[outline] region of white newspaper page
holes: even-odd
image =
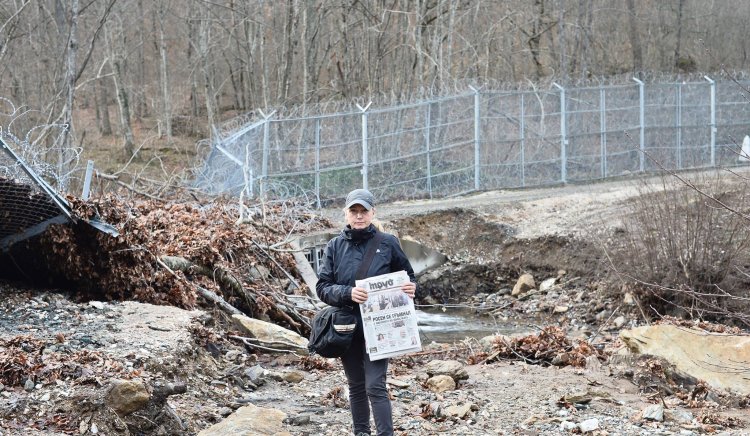
[[[356,281],[356,285],[368,290],[368,301],[359,305],[362,315],[366,348],[371,360],[377,360],[385,358],[394,357],[422,350],[417,323],[417,318],[413,300],[406,295],[401,289],[401,285],[409,281],[409,277],[405,270],[393,273],[387,274]]]

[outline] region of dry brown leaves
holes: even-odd
[[[330,223],[311,214],[302,206],[286,204],[266,206],[265,223],[236,224],[236,204],[224,200],[207,205],[132,200],[126,203],[110,195],[88,202],[73,198],[68,198],[77,214],[88,219],[99,217],[116,228],[121,235],[114,237],[94,230],[84,222],[74,226],[54,226],[42,236],[39,252],[58,278],[72,283],[82,291],[109,299],[131,299],[156,304],[166,304],[190,309],[196,304],[196,294],[190,277],[179,271],[173,273],[160,266],[157,260],[160,256],[179,256],[210,270],[221,268],[240,280],[249,292],[272,289],[286,277],[276,263],[288,272],[294,272],[296,267],[292,254],[260,249],[255,244],[266,246],[281,242],[293,230],[300,232],[329,227]],[[262,264],[277,279],[264,283],[247,278],[249,268]],[[199,278],[197,283],[221,295],[221,291],[215,280]],[[262,313],[274,302],[260,298],[258,310]]]
[[[10,339],[4,340],[0,339],[0,383],[7,386],[23,386],[28,378],[35,384],[49,384],[61,379],[71,380],[78,384],[96,383],[114,376],[129,378],[130,374],[126,371],[120,363],[97,351],[79,350],[68,354],[64,353],[43,353],[44,348],[50,344],[38,339],[28,336],[17,336]]]
[[[537,335],[532,335],[516,338],[498,337],[494,343],[494,352],[489,354],[485,353],[469,357],[469,363],[492,362],[502,358],[525,361],[534,364],[550,364],[560,366],[568,366],[581,367],[585,366],[587,356],[593,356],[602,357],[601,352],[586,342],[579,340],[572,341],[566,337],[565,333],[561,328],[554,326],[547,326]]]

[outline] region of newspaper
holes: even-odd
[[[402,285],[410,280],[405,270],[356,281],[356,286],[366,289],[368,293],[368,298],[366,302],[359,305],[362,316],[365,342],[367,351],[371,360],[377,360],[385,358],[394,357],[422,350],[417,323],[417,317],[413,301],[401,289]]]

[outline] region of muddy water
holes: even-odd
[[[444,343],[451,343],[464,340],[466,337],[479,339],[485,336],[496,334],[513,335],[526,334],[530,332],[529,327],[505,322],[488,316],[478,316],[473,310],[459,309],[447,309],[443,311],[439,309],[430,309],[428,310],[417,310],[417,315],[421,341],[424,345],[431,342]]]

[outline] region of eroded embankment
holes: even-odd
[[[419,297],[423,299],[429,296],[440,302],[462,302],[479,293],[491,294],[513,286],[521,274],[530,273],[536,277],[568,276],[594,279],[608,272],[604,254],[598,244],[578,237],[557,235],[550,235],[529,239],[518,239],[516,230],[513,226],[492,220],[487,216],[466,209],[454,208],[396,220],[391,223],[403,240],[412,239],[428,247],[436,249],[447,256],[448,261],[440,267],[429,270],[420,277],[421,290]]]

